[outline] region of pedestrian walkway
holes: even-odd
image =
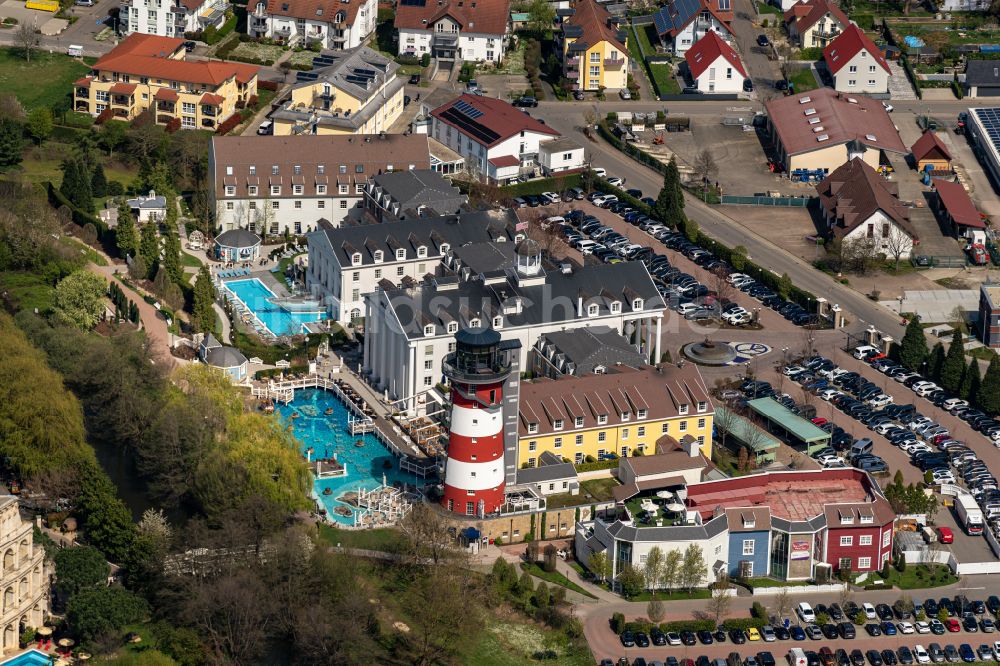
[[[889,79],[889,90],[890,96],[893,101],[900,100],[916,100],[917,97],[912,85],[903,68],[897,61],[887,60],[891,71]]]

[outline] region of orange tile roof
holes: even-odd
[[[850,24],[823,51],[824,60],[832,73],[836,74],[852,59],[863,50],[867,51],[872,57],[886,72],[891,74],[888,64],[880,49],[854,24]]]
[[[709,31],[690,48],[685,54],[685,58],[692,76],[696,80],[720,57],[724,57],[745,79],[747,74],[741,60],[733,48],[720,37],[716,31]]]
[[[911,150],[914,160],[918,162],[923,159],[926,158],[936,151],[935,157],[950,161],[953,159],[951,153],[936,133],[930,130],[926,130],[916,142],[912,145]]]
[[[467,128],[442,115],[457,104],[462,103],[472,107],[481,114],[469,123],[484,127],[493,132],[497,138],[488,143],[486,147],[491,148],[522,131],[528,131],[560,137],[559,132],[514,107],[506,101],[495,98],[470,94],[466,94],[433,110],[431,114],[443,122],[454,127],[461,133],[471,136]],[[477,139],[481,144],[483,139]]]
[[[93,78],[89,76],[81,78],[74,82],[73,86],[89,87],[93,80]]]
[[[578,0],[573,6],[575,13],[564,21],[567,25],[580,26],[583,33],[581,38],[588,46],[592,46],[605,40],[618,47],[623,53],[627,51],[626,46],[618,38],[618,30],[609,25],[610,13],[601,5],[594,0]]]
[[[518,158],[512,155],[505,155],[492,158],[488,161],[495,166],[500,168],[516,166],[520,166],[520,162]]]
[[[225,102],[225,98],[219,95],[209,93],[205,93],[200,99],[200,103],[202,104],[214,106],[220,106]]]
[[[364,4],[364,0],[257,0],[248,3],[248,13],[253,14],[259,5],[264,5],[266,14],[333,23],[334,23],[337,12],[344,11],[344,23],[353,24],[360,8]]]
[[[843,27],[850,25],[849,19],[837,5],[827,0],[802,0],[802,2],[795,5],[784,14],[785,22],[794,22],[799,33],[803,33],[828,13],[839,21]]]
[[[119,82],[114,84],[110,89],[111,94],[126,95],[131,95],[135,91],[137,86],[135,84],[131,84],[123,83]]]
[[[234,76],[241,84],[250,81],[260,71],[258,66],[220,61],[192,61],[178,60],[170,57],[183,45],[183,39],[133,33],[107,54],[97,61],[93,67],[94,71],[108,71],[160,79],[217,86]]]
[[[158,89],[154,96],[157,99],[167,101],[177,101],[179,97],[178,93],[172,89],[163,87],[163,88]]]
[[[402,28],[422,30],[431,30],[434,24],[447,15],[458,23],[462,31],[480,34],[502,35],[506,33],[510,14],[510,0],[452,0],[440,3],[435,0],[425,0],[424,5],[401,4],[397,7],[393,23],[397,29]]]

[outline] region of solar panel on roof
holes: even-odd
[[[409,6],[422,7],[426,4],[425,0],[400,0],[400,5],[405,6]]]
[[[358,76],[361,76],[370,78],[374,78],[378,73],[374,70],[364,69],[358,68],[354,68],[353,73]]]
[[[358,85],[362,87],[368,87],[372,79],[365,77],[360,77],[352,75],[348,75],[344,78],[348,83],[352,83]]]
[[[469,103],[461,99],[460,101],[456,102],[452,108],[456,110],[469,118],[474,120],[484,115],[482,111],[478,110]]]
[[[441,115],[442,118],[453,124],[464,132],[473,137],[485,145],[491,144],[500,138],[499,134],[492,130],[484,126],[452,107],[444,111]]]

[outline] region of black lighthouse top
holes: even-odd
[[[472,383],[480,383],[501,380],[510,373],[511,366],[509,345],[502,342],[500,334],[491,327],[464,328],[456,333],[456,350],[444,359],[444,373],[453,381]]]

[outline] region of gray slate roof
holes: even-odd
[[[407,249],[407,260],[412,261],[416,256],[417,248],[422,245],[426,246],[428,259],[441,257],[440,246],[447,243],[452,249],[471,243],[480,243],[504,238],[506,242],[512,242],[517,218],[512,210],[506,209],[502,211],[480,211],[430,218],[422,218],[393,222],[336,228],[322,228],[308,236],[310,244],[328,244],[341,266],[350,266],[352,253],[361,252],[363,265],[374,265],[374,251],[383,251],[383,263],[394,263],[396,248]]]
[[[457,260],[473,274],[489,273],[514,267],[516,263],[514,243],[503,243],[483,242],[470,244],[452,249],[452,253]]]
[[[626,338],[615,330],[595,327],[555,332],[542,336],[542,343],[551,347],[543,347],[544,356],[563,372],[568,372],[567,366],[572,363],[574,375],[592,374],[597,366],[609,368],[619,363],[635,367],[645,364],[646,360]]]
[[[238,367],[247,362],[247,358],[236,348],[223,346],[208,348],[205,355],[206,362],[213,367],[224,368]]]
[[[716,536],[728,529],[728,521],[724,513],[701,525],[676,526],[660,527],[640,527],[618,521],[608,529],[609,533],[617,539],[633,542],[649,542],[692,541],[706,539]]]
[[[216,237],[216,243],[222,246],[229,247],[252,247],[261,243],[261,238],[257,235],[249,230],[240,228],[227,231]]]
[[[136,209],[150,209],[157,210],[166,208],[166,200],[165,196],[157,195],[152,197],[146,196],[142,196],[135,198],[128,199],[127,202],[130,207]]]
[[[547,451],[539,456],[538,466],[531,468],[518,469],[516,478],[517,484],[533,484],[578,478],[575,467],[572,463],[566,462],[551,452]]]
[[[389,289],[384,292],[408,338],[424,337],[423,328],[429,324],[444,326],[452,320],[463,324],[474,317],[490,322],[494,316],[503,316],[505,328],[546,324],[587,318],[588,305],[598,305],[598,316],[608,316],[612,301],[621,301],[623,313],[631,312],[631,303],[636,298],[643,299],[643,312],[653,313],[664,310],[665,305],[644,264],[634,261],[615,264],[592,265],[567,273],[552,270],[539,277],[519,281],[513,271],[508,271],[506,278],[487,277],[486,281],[475,278],[445,285],[437,280],[414,287]],[[512,311],[510,307],[519,298],[521,303],[521,312]],[[582,299],[583,315],[577,313]]]
[[[429,206],[439,214],[454,213],[469,199],[446,179],[436,172],[429,169],[415,169],[381,174],[373,178],[374,185],[401,207],[402,212],[408,209],[415,209],[421,206]]]
[[[1000,86],[1000,61],[996,60],[968,60],[966,68],[966,85],[977,86]]]

